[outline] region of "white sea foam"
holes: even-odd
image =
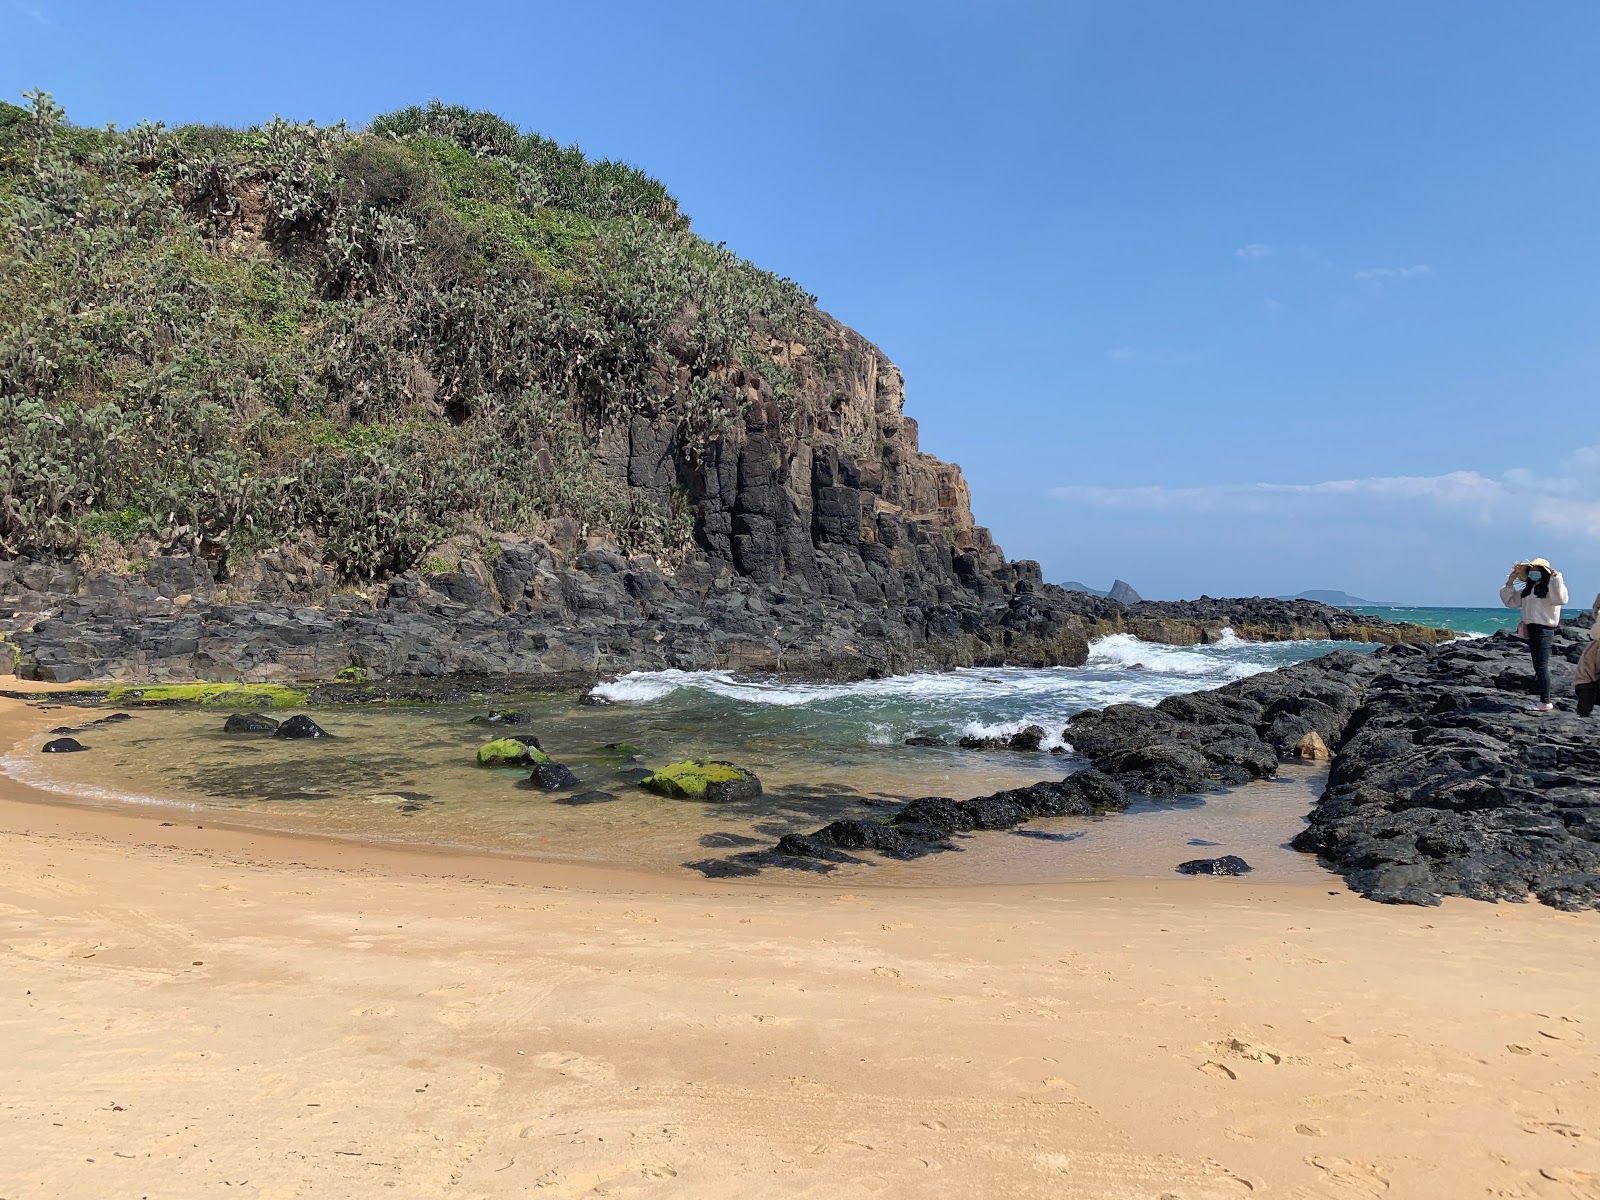
[[[1138,666],[1157,674],[1183,676],[1206,677],[1222,682],[1244,678],[1271,669],[1273,665],[1258,652],[1269,644],[1244,642],[1229,629],[1224,629],[1219,639],[1205,647],[1179,647],[1143,642],[1128,634],[1110,635],[1092,642],[1086,668],[1131,668]]]
[[[968,721],[961,726],[959,732],[962,737],[1009,738],[1031,725],[1035,725],[1045,729],[1046,735],[1041,744],[1042,751],[1066,747],[1061,735],[1064,722],[1059,716],[1053,716],[1035,718],[1030,716],[1015,720],[990,722]]]

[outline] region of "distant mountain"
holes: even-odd
[[[1076,581],[1069,581],[1059,585],[1066,590],[1087,593],[1098,597],[1112,599],[1124,604],[1133,604],[1142,602],[1143,598],[1131,585],[1120,579],[1116,579],[1109,590],[1100,590]]]
[[[1372,601],[1357,597],[1340,590],[1308,590],[1293,596],[1279,596],[1278,599],[1289,600],[1301,599],[1318,602],[1336,607],[1404,607],[1393,602]]]

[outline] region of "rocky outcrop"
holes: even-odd
[[[1361,642],[1429,644],[1452,640],[1459,635],[1450,631],[1409,623],[1391,622],[1306,600],[1283,600],[1271,598],[1219,599],[1203,597],[1192,601],[1143,602],[1126,607],[1124,618],[1126,630],[1143,639],[1177,645],[1202,644],[1220,639],[1226,629],[1243,640],[1260,641],[1308,640],[1322,639]]]
[[[1387,652],[1347,728],[1329,775],[1328,786],[1295,847],[1318,854],[1364,896],[1388,902],[1436,904],[1443,895],[1519,902],[1531,897],[1562,910],[1600,908],[1600,723],[1574,716],[1570,698],[1554,714],[1528,711],[1534,683],[1525,645],[1506,633],[1432,650]],[[1558,696],[1570,697],[1572,670],[1587,640],[1583,630],[1569,624],[1557,631],[1552,671]]]
[[[1253,638],[1334,637],[1357,641],[1436,640],[1454,635],[1418,626],[1390,625],[1310,603],[1257,600],[1143,603],[1132,607],[1043,584],[1035,562],[988,562],[909,519],[896,528],[899,558],[890,559],[883,541],[858,543],[853,567],[832,542],[817,549],[834,574],[784,576],[765,582],[703,557],[668,565],[599,545],[569,554],[545,542],[487,542],[435,573],[408,572],[380,587],[324,594],[329,579],[311,573],[297,602],[240,596],[235,572],[219,583],[202,560],[160,555],[133,575],[23,560],[2,564],[0,610],[11,615],[20,678],[62,682],[102,680],[130,682],[330,680],[353,669],[372,679],[441,679],[458,676],[511,686],[580,687],[617,672],[670,668],[764,671],[843,679],[955,666],[1080,664],[1092,638],[1120,632],[1183,646],[1217,640],[1228,627]]]

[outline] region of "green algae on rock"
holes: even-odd
[[[193,684],[133,686],[116,684],[105,693],[106,703],[126,705],[173,705],[190,704],[209,707],[286,709],[306,706],[308,697],[305,691],[279,684],[261,683],[242,684],[232,683],[203,683]]]
[[[480,746],[477,751],[477,762],[479,766],[492,767],[523,766],[548,762],[549,758],[542,750],[515,737],[507,737],[493,740]]]
[[[717,801],[749,799],[762,794],[762,786],[759,779],[750,771],[722,761],[686,760],[664,766],[638,782],[641,787],[668,797]]]

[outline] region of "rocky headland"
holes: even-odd
[[[698,236],[661,182],[481,113],[436,102],[383,115],[365,129],[278,120],[249,129],[143,124],[131,131],[78,129],[47,95],[30,94],[30,108],[0,105],[0,311],[25,318],[0,325],[0,591],[21,677],[55,681],[230,681],[479,678],[550,687],[635,669],[716,667],[844,678],[968,664],[1079,664],[1091,639],[1111,631],[1191,644],[1233,627],[1243,636],[1429,640],[1445,635],[1300,603],[1211,601],[1176,609],[1048,587],[1036,562],[1009,561],[974,518],[961,468],[922,452],[900,372],[874,344],[818,309],[813,296]]]

